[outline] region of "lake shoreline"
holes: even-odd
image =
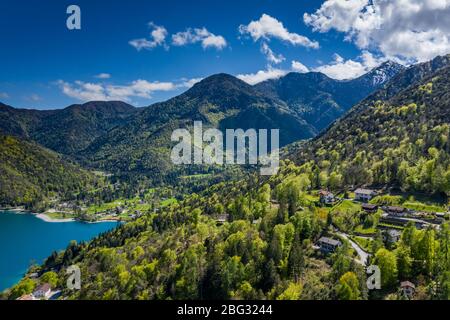
[[[28,271],[31,265],[42,265],[45,261],[54,251],[59,252],[65,250],[72,240],[78,243],[90,241],[99,235],[106,232],[113,230],[119,226],[121,222],[99,223],[86,223],[77,220],[71,223],[49,223],[43,220],[43,216],[39,216],[29,211],[17,209],[12,211],[10,206],[7,210],[0,210],[0,292],[12,287],[19,282]],[[53,222],[61,222],[57,220]]]
[[[61,223],[74,222],[78,221],[76,219],[72,218],[55,219],[51,217],[44,213],[37,214],[35,213],[30,213],[32,214],[37,218],[49,223]]]
[[[0,213],[3,212],[7,212],[17,214],[29,214],[34,216],[39,219],[48,223],[64,223],[77,222],[90,224],[101,223],[122,222],[118,220],[111,220],[113,219],[108,220],[88,221],[79,220],[74,218],[68,218],[56,219],[51,217],[46,213],[36,213],[29,211],[25,210],[24,208],[18,207],[13,207],[9,208],[0,208]]]

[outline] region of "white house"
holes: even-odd
[[[377,193],[373,190],[368,189],[358,188],[359,189],[355,190],[355,200],[363,202],[367,202],[371,200],[376,194]]]
[[[409,281],[403,281],[405,282],[401,282],[400,288],[403,295],[407,297],[409,299],[411,299],[415,293],[415,285]]]
[[[46,298],[44,299],[46,299],[50,297],[51,292],[51,288],[50,284],[46,283],[45,284],[39,285],[35,290],[33,293],[33,296],[38,299]]]
[[[321,190],[319,193],[320,198],[320,202],[327,204],[331,204],[335,202],[335,198],[333,193],[325,190]]]

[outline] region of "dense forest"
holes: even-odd
[[[50,198],[73,199],[76,195],[82,191],[89,190],[103,183],[102,179],[96,176],[92,173],[83,169],[78,165],[66,160],[60,155],[50,150],[43,148],[35,143],[0,134],[0,205],[9,205],[13,206],[24,205],[28,207],[34,207],[43,200]]]
[[[404,68],[392,62],[388,62],[355,80],[337,81],[318,73],[300,74],[290,73],[277,82],[269,81],[252,86],[230,75],[224,74],[213,75],[198,83],[184,93],[167,101],[142,108],[136,108],[126,103],[114,101],[106,102],[95,101],[58,110],[40,111],[14,108],[0,103],[0,132],[22,139],[28,139],[74,160],[87,169],[101,171],[128,186],[131,192],[139,192],[142,188],[165,185],[178,189],[193,192],[224,179],[230,179],[229,171],[220,167],[204,166],[177,167],[172,165],[169,157],[171,148],[174,144],[170,138],[173,130],[179,128],[192,129],[193,121],[202,121],[205,128],[234,129],[260,128],[267,129],[280,129],[280,145],[284,146],[295,141],[311,138],[340,116],[354,104],[386,83]],[[196,181],[196,185],[185,183],[184,176],[202,175],[204,179]]]
[[[415,84],[386,101],[376,100],[372,97],[364,101],[345,117],[334,124],[330,129],[303,148],[292,157],[299,162],[311,161],[312,169],[317,175],[311,178],[316,182],[316,186],[336,190],[340,189],[344,186],[362,185],[397,186],[405,190],[433,193],[450,193],[450,144],[449,140],[450,128],[450,111],[448,107],[450,100],[450,67],[447,66],[430,75],[420,82]]]
[[[262,177],[252,172],[236,181],[222,181],[167,205],[149,210],[142,216],[87,243],[71,243],[65,251],[52,254],[43,265],[30,270],[39,273],[39,279],[25,278],[3,295],[11,300],[30,292],[39,283],[48,282],[63,289],[63,298],[76,299],[364,299],[405,299],[400,290],[400,282],[413,280],[415,284],[415,299],[450,299],[450,230],[448,217],[439,220],[439,226],[428,224],[419,228],[413,219],[403,227],[388,225],[401,233],[397,242],[375,227],[380,226],[381,212],[368,214],[350,194],[358,186],[399,189],[403,192],[419,192],[428,196],[438,195],[445,200],[441,210],[448,210],[447,199],[450,189],[449,122],[450,65],[443,63],[439,67],[428,68],[433,63],[416,66],[422,74],[411,78],[411,68],[401,72],[397,81],[408,78],[401,90],[389,90],[391,83],[356,106],[348,115],[334,123],[328,130],[313,140],[287,147],[288,159],[281,160],[281,167],[277,175]],[[381,290],[368,290],[366,269],[349,239],[358,240],[369,254],[367,265],[377,265],[381,272]],[[80,291],[70,291],[64,287],[67,267],[74,263],[81,268],[83,285]],[[340,239],[342,245],[328,255],[317,249],[317,241],[324,236]],[[341,195],[337,205],[327,206],[318,200],[318,189],[331,190]],[[395,196],[379,194],[370,204],[391,204]],[[370,232],[371,237],[358,237],[364,232]]]
[[[304,192],[312,186],[306,174],[296,174],[297,166],[284,164],[280,175],[265,182],[255,180],[233,184],[219,184],[201,195],[193,195],[161,212],[148,215],[101,236],[89,243],[72,244],[62,253],[54,253],[39,270],[43,280],[53,277],[56,287],[68,279],[64,269],[73,264],[80,266],[84,278],[81,291],[64,291],[64,296],[74,299],[357,299],[379,298],[399,299],[397,292],[399,281],[419,278],[418,294],[421,299],[450,299],[450,229],[446,223],[437,231],[432,228],[421,230],[410,224],[404,230],[400,240],[394,247],[379,237],[374,243],[372,262],[381,268],[382,290],[367,292],[365,269],[356,260],[350,246],[346,243],[332,255],[324,255],[312,247],[320,235],[332,233],[333,216],[307,200]],[[15,298],[27,292],[35,285],[35,280],[25,279],[9,291],[9,298]],[[229,213],[229,222],[217,224],[217,215],[224,212]]]

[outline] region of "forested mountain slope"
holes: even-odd
[[[44,111],[17,109],[0,104],[0,131],[6,134],[30,139],[44,146],[77,160],[81,165],[110,172],[128,180],[145,180],[153,185],[168,182],[174,183],[179,176],[200,173],[210,173],[218,170],[208,167],[173,168],[169,158],[170,148],[174,143],[170,141],[171,132],[176,129],[192,127],[194,121],[202,121],[204,126],[225,129],[249,128],[280,129],[280,146],[300,140],[314,137],[317,133],[342,114],[351,106],[372,91],[386,82],[402,68],[394,63],[386,63],[358,79],[347,81],[335,81],[319,73],[298,74],[292,73],[280,80],[252,86],[230,75],[220,74],[208,77],[184,93],[168,101],[137,109],[123,102],[91,102],[81,105],[74,105],[61,110]]]
[[[399,186],[405,190],[421,191],[429,193],[450,192],[450,149],[449,145],[450,101],[450,65],[448,57],[446,57],[447,64],[433,72],[434,68],[428,68],[433,62],[417,66],[420,76],[412,76],[414,68],[410,68],[391,81],[387,87],[356,106],[347,116],[335,122],[330,129],[300,149],[293,157],[299,164],[312,160],[319,166],[318,171],[322,174],[320,184],[324,187],[339,188],[343,186],[360,185],[390,185]],[[376,99],[393,93],[398,92],[386,101]],[[411,84],[412,78],[422,79],[409,86],[401,79],[409,79],[407,83]],[[440,62],[444,58],[437,58]]]
[[[294,141],[313,137],[316,133],[315,129],[294,113],[281,101],[271,98],[257,91],[251,86],[232,76],[224,74],[218,74],[205,79],[183,94],[167,101],[150,106],[138,113],[128,124],[116,128],[94,141],[87,149],[81,152],[81,156],[94,166],[104,170],[128,176],[140,174],[154,180],[163,178],[167,173],[173,173],[174,169],[170,160],[170,148],[175,144],[170,140],[173,129],[192,128],[194,121],[202,121],[204,128],[212,127],[223,129],[246,129],[251,128],[280,129],[280,144],[285,145]]]
[[[22,109],[17,109],[4,105],[0,103],[0,131],[4,134],[12,135],[29,138],[48,148],[64,154],[73,154],[84,149],[96,138],[104,134],[114,127],[124,124],[139,110],[130,105],[123,102],[97,102],[93,101],[82,105],[73,105],[60,110],[47,110],[43,111]]]
[[[16,137],[0,135],[0,205],[22,205],[31,206],[36,204],[47,197],[73,198],[76,193],[94,186],[96,179],[93,174],[81,169],[80,167],[64,160],[61,156],[54,152],[40,146],[35,143],[22,140]]]
[[[368,248],[374,253],[369,263],[380,266],[382,289],[368,292],[366,269],[356,261],[354,252],[346,241],[332,254],[324,255],[312,246],[322,235],[338,238],[333,225],[342,215],[351,214],[350,220],[365,223],[367,215],[323,207],[312,198],[311,191],[320,188],[343,190],[353,185],[377,184],[398,185],[408,190],[449,193],[449,133],[450,65],[422,75],[420,82],[415,82],[386,101],[368,99],[319,137],[306,143],[292,158],[296,161],[284,160],[278,174],[264,179],[256,175],[238,182],[231,182],[214,185],[200,195],[194,193],[177,203],[149,212],[140,218],[98,238],[87,244],[72,244],[61,254],[53,254],[39,270],[41,276],[49,274],[63,283],[67,280],[66,268],[73,264],[79,265],[84,276],[81,291],[70,291],[63,288],[62,297],[80,299],[353,299],[401,299],[397,293],[401,281],[417,279],[417,291],[422,299],[450,299],[450,231],[447,220],[438,229],[430,228],[419,230],[412,224],[405,226],[401,239],[392,248],[378,232]],[[20,283],[5,295],[12,299],[23,293]],[[217,216],[226,213],[229,222],[218,223]]]
[[[353,106],[373,92],[380,88],[391,80],[395,76],[405,68],[403,66],[390,61],[388,61],[368,73],[355,79],[342,81],[332,79],[325,75],[317,72],[302,73],[290,73],[280,79],[270,80],[254,85],[257,90],[285,102],[289,108],[313,126],[319,131],[323,130],[335,120],[341,116]]]

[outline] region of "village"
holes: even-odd
[[[165,188],[153,188],[142,194],[129,199],[121,198],[106,202],[85,203],[78,201],[62,201],[57,198],[52,198],[46,203],[44,212],[36,213],[36,216],[48,222],[67,222],[71,221],[94,222],[101,222],[116,221],[125,222],[132,221],[139,218],[148,212],[157,213],[163,208],[177,201],[169,190]],[[15,208],[16,210],[27,211],[22,206],[21,208]]]
[[[358,188],[344,194],[336,194],[327,190],[320,190],[310,191],[302,195],[315,205],[318,211],[332,217],[332,222],[328,229],[311,247],[316,250],[317,254],[325,259],[336,252],[347,242],[353,260],[366,268],[370,265],[371,257],[374,253],[371,246],[378,236],[382,236],[383,241],[393,247],[400,241],[404,227],[412,223],[418,229],[434,228],[439,229],[441,224],[450,219],[450,213],[446,204],[439,205],[404,199],[381,190],[375,190],[364,188]],[[70,203],[58,203],[53,209],[55,218],[62,219],[69,217],[74,217],[74,212],[81,212],[99,221],[111,220],[128,221],[136,219],[149,212],[156,213],[178,201],[165,194],[157,198],[157,203],[153,197],[151,202],[138,197],[131,199],[123,199],[84,208],[79,208]],[[48,283],[40,283],[32,293],[19,297],[18,300],[49,300],[58,298],[59,292]],[[400,282],[399,291],[408,299],[413,298],[416,288],[414,280]],[[222,225],[230,221],[230,215],[225,213],[215,215],[216,225]],[[276,210],[278,206],[277,200],[271,200],[272,209]],[[261,218],[252,220],[252,224],[257,225],[261,222]],[[27,275],[32,279],[34,274]],[[46,213],[52,216],[52,211]]]
[[[319,212],[323,211],[332,216],[332,223],[327,233],[322,236],[314,243],[313,247],[324,258],[334,253],[347,242],[356,262],[367,268],[370,263],[370,258],[374,253],[370,245],[381,235],[383,242],[391,247],[395,247],[401,238],[403,229],[409,224],[413,224],[418,230],[430,228],[439,229],[442,224],[450,219],[450,212],[446,203],[439,205],[435,203],[429,204],[399,195],[393,195],[383,190],[374,190],[366,188],[356,188],[355,190],[344,195],[337,195],[327,190],[310,191],[304,196],[310,200],[319,208]],[[406,298],[411,300],[414,296],[416,287],[412,280],[400,282],[398,290]],[[216,223],[220,225],[228,222],[231,217],[227,214],[216,215]],[[278,208],[277,200],[271,200],[273,208]],[[253,224],[258,224],[262,219],[253,220]]]
[[[325,255],[334,253],[343,245],[343,241],[347,241],[358,257],[354,260],[367,268],[372,254],[373,255],[370,245],[378,234],[381,234],[384,242],[389,246],[393,247],[400,241],[404,227],[412,223],[418,229],[434,228],[439,229],[441,224],[448,220],[450,216],[449,208],[441,207],[441,210],[447,209],[447,211],[434,211],[435,207],[429,206],[422,206],[406,202],[406,205],[395,205],[383,204],[387,199],[392,199],[392,195],[387,195],[379,191],[370,189],[358,188],[352,193],[353,198],[347,199],[339,198],[329,191],[325,190],[319,190],[319,202],[330,209],[329,213],[339,214],[340,206],[352,203],[346,208],[353,208],[353,213],[358,215],[363,220],[369,220],[372,216],[373,225],[368,228],[357,226],[351,230],[342,231],[333,222],[331,235],[321,237],[314,246]],[[412,299],[415,293],[416,287],[412,281],[402,281],[398,289],[401,294],[407,299]],[[420,210],[416,208],[420,206]]]

